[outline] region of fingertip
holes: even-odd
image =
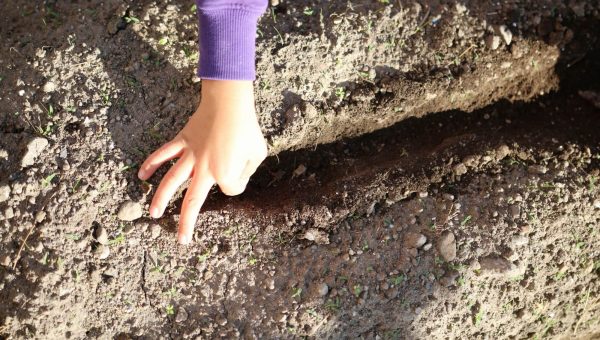
[[[178,235],[178,240],[181,245],[189,245],[191,242],[192,237],[191,236],[184,232],[183,232]]]
[[[145,170],[142,168],[140,168],[137,174],[138,178],[141,180],[145,180],[147,179]]]
[[[159,209],[156,207],[151,207],[150,210],[150,216],[153,218],[159,218],[161,215]]]

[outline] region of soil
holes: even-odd
[[[181,192],[163,219],[151,220],[145,211],[160,175],[143,184],[135,178],[135,168],[149,152],[175,135],[196,107],[201,87],[195,73],[197,24],[191,1],[3,2],[0,36],[7,44],[0,58],[0,338],[119,338],[355,338],[378,339],[448,338],[600,338],[600,111],[597,100],[600,91],[599,6],[598,1],[455,2],[429,1],[278,1],[261,19],[258,33],[256,107],[271,153],[243,195],[230,199],[215,191],[201,213],[193,247],[177,246],[175,236]]]

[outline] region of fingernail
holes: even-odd
[[[160,217],[159,215],[159,211],[158,208],[154,207],[151,207],[150,210],[150,215],[152,218],[156,218]]]
[[[191,240],[189,236],[184,234],[180,234],[182,235],[179,235],[179,240],[180,244],[185,245],[189,244]]]
[[[144,179],[145,171],[141,168],[140,168],[137,175],[138,175],[138,178],[143,180]]]

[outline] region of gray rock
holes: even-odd
[[[104,245],[101,245],[95,249],[94,254],[98,259],[102,260],[106,259],[110,255],[110,251],[109,247]]]
[[[7,207],[4,212],[4,215],[5,219],[10,219],[14,217],[14,211],[12,207]]]
[[[36,137],[27,143],[25,153],[21,160],[21,166],[22,168],[33,165],[36,159],[48,145],[48,140],[44,138],[40,137]]]
[[[179,308],[175,318],[175,322],[180,323],[185,322],[188,318],[188,312],[183,308]]]
[[[150,228],[151,238],[152,240],[156,239],[160,236],[161,232],[161,228],[159,224],[153,223],[155,224],[150,225],[149,230]]]
[[[449,231],[445,231],[441,236],[438,242],[438,246],[437,247],[439,252],[443,259],[447,262],[453,261],[456,257],[457,250],[455,237],[453,233]]]
[[[329,288],[327,284],[325,283],[321,283],[318,288],[318,292],[321,297],[326,296],[329,292]]]
[[[419,248],[423,246],[427,241],[427,239],[425,235],[419,233],[409,232],[404,235],[403,241],[404,239],[404,246],[407,248]]]
[[[94,233],[94,237],[98,243],[100,243],[102,245],[108,245],[108,234],[106,230],[103,226],[99,226],[95,229]]]
[[[11,190],[8,184],[0,184],[0,202],[3,202],[8,201],[9,197],[10,199]]]
[[[133,221],[143,216],[143,210],[141,204],[136,202],[130,201],[125,201],[119,209],[117,216],[120,220],[125,221]]]

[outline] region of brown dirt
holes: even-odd
[[[41,2],[13,1],[0,4],[6,23],[0,26],[0,36],[7,44],[0,59],[0,338],[291,338],[295,337],[392,339],[402,338],[592,338],[600,336],[600,188],[600,111],[578,91],[599,92],[598,1],[537,1],[499,5],[467,1],[454,2],[368,1],[352,2],[283,1],[262,18],[259,30],[257,109],[273,155],[261,167],[244,195],[231,199],[214,192],[200,218],[194,246],[186,248],[174,244],[179,198],[166,217],[154,222],[145,216],[131,223],[117,220],[119,205],[130,199],[146,207],[150,195],[131,170],[154,148],[175,134],[195,108],[199,90],[194,74],[197,24],[189,2]],[[514,39],[493,51],[485,43],[497,24],[509,24]],[[50,143],[24,167],[33,137],[43,138]],[[100,247],[92,235],[100,226],[108,232],[109,245]]]

